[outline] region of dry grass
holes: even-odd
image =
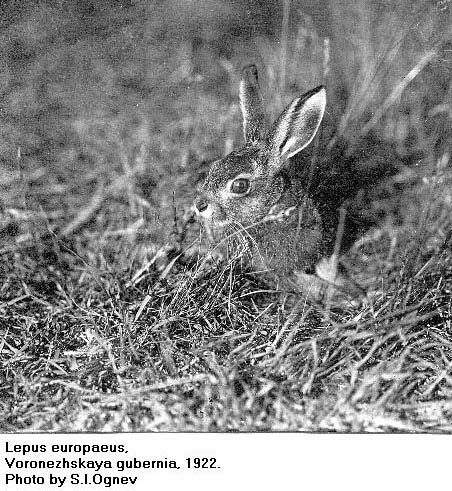
[[[149,32],[140,12],[121,19],[122,34],[103,31],[102,49],[81,38],[82,50],[40,39],[35,58],[23,64],[20,84],[4,83],[6,120],[3,127],[0,265],[0,428],[4,431],[41,431],[242,431],[281,430],[326,431],[452,431],[452,354],[451,295],[452,285],[450,129],[451,94],[449,50],[426,36],[414,46],[409,28],[390,50],[382,27],[364,22],[371,4],[356,1],[366,42],[347,75],[357,83],[339,86],[341,65],[351,52],[343,39],[344,60],[338,64],[335,38],[326,43],[315,31],[311,19],[295,11],[295,2],[284,2],[282,47],[262,33],[249,40],[238,38],[227,56],[206,40],[198,47],[189,41],[174,43],[162,37],[172,57],[148,33],[141,44],[125,43],[131,25],[140,33]],[[325,141],[356,132],[358,126],[382,147],[393,149],[393,158],[406,164],[373,205],[383,219],[349,251],[349,267],[371,293],[366,304],[327,309],[307,303],[301,296],[271,290],[236,257],[224,259],[218,250],[209,251],[189,213],[196,186],[211,159],[240,144],[240,120],[236,99],[236,69],[251,53],[263,62],[266,92],[277,94],[269,110],[275,114],[289,97],[325,80],[330,83],[330,110],[324,131]],[[144,55],[151,66],[163,56],[172,62],[142,74]],[[54,74],[76,65],[79,75],[68,82]],[[55,117],[51,91],[56,91],[62,113]],[[402,14],[394,14],[390,27],[402,21]],[[46,89],[35,91],[44,76]],[[335,30],[345,18],[337,14]],[[80,82],[87,71],[88,87]],[[23,124],[26,103],[29,121]],[[20,69],[10,61],[10,72]],[[12,24],[10,32],[23,32]]]

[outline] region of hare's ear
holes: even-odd
[[[258,73],[255,65],[249,65],[243,68],[240,84],[240,103],[243,119],[243,130],[246,143],[256,143],[264,137],[265,133],[265,122],[263,98],[258,83]]]
[[[292,157],[310,144],[317,132],[324,114],[326,103],[326,92],[324,87],[320,86],[308,92],[302,96],[292,101],[286,108],[274,124],[269,133],[268,140],[268,144],[270,148],[274,164],[279,165],[286,159]]]

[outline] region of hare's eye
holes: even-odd
[[[250,187],[250,183],[249,179],[245,178],[238,178],[233,181],[232,182],[230,186],[230,191],[235,194],[244,194],[248,192]]]

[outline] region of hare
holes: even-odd
[[[361,289],[338,270],[337,254],[332,254],[331,246],[333,242],[330,231],[326,230],[321,214],[308,189],[307,176],[310,165],[304,150],[311,144],[320,127],[326,107],[326,89],[320,86],[295,99],[288,105],[270,128],[266,129],[263,100],[259,87],[257,69],[253,64],[243,69],[240,85],[240,103],[243,119],[243,129],[246,143],[242,148],[213,163],[198,195],[195,200],[195,211],[204,226],[215,235],[222,234],[242,237],[249,247],[253,265],[266,273],[284,287],[295,288],[315,300],[321,300],[329,285],[354,296]],[[297,155],[297,165],[292,165],[291,159]]]

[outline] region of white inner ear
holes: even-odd
[[[245,133],[248,119],[249,119],[249,114],[246,107],[245,100],[245,93],[246,89],[245,87],[245,83],[242,79],[240,82],[239,89],[239,98],[240,106],[242,114],[242,120],[243,130]]]
[[[294,137],[290,137],[286,143],[281,151],[282,155],[285,155],[293,145],[297,142],[297,138]],[[309,141],[304,147],[301,147],[294,152],[288,154],[287,157],[288,158],[292,157],[292,156],[310,143]]]
[[[326,93],[324,88],[317,93],[310,97],[299,110],[295,117],[293,116],[298,100],[294,101],[282,123],[282,132],[290,135],[281,150],[281,155],[286,158],[290,158],[305,148],[311,143],[317,132],[324,115],[326,103]]]

